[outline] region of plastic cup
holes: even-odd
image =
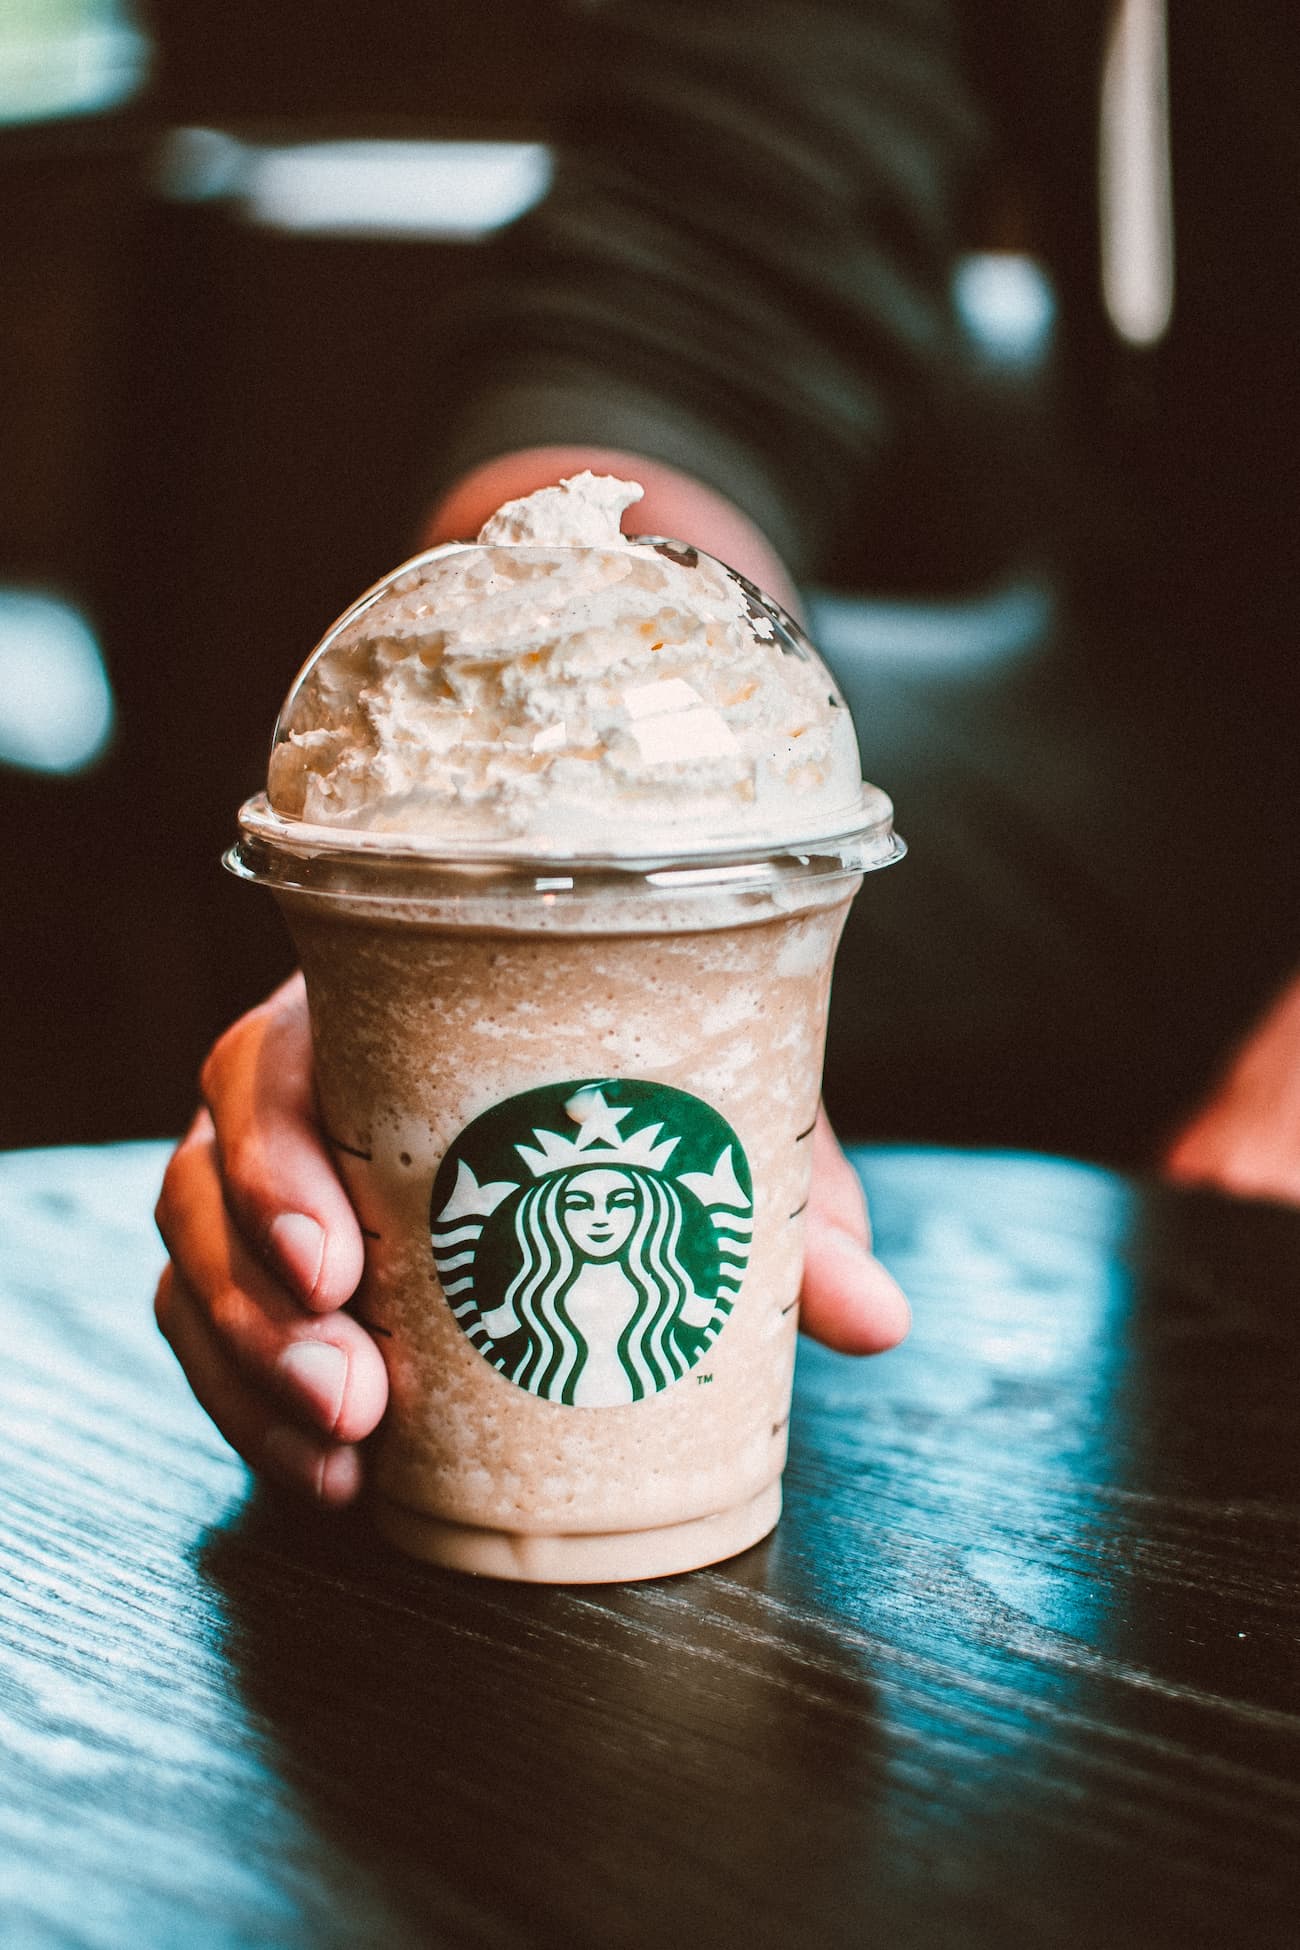
[[[543,1582],[605,1582],[677,1573],[736,1554],[768,1534],[780,1515],[811,1158],[833,959],[849,903],[866,873],[901,856],[887,797],[861,782],[839,830],[634,858],[341,830],[278,815],[262,795],[246,804],[228,866],[276,893],[306,974],[322,1122],[366,1236],[366,1271],[352,1310],[378,1341],[390,1373],[390,1404],[372,1449],[369,1492],[379,1529],[405,1551],[470,1573]],[[424,557],[376,585],[327,635],[290,694],[276,737],[292,732],[305,694],[359,615]],[[745,584],[791,656],[814,656],[792,621]]]

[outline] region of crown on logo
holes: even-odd
[[[601,1089],[579,1092],[565,1104],[566,1113],[580,1127],[576,1137],[534,1128],[537,1145],[515,1144],[515,1150],[535,1178],[576,1165],[626,1164],[661,1172],[679,1142],[677,1136],[655,1143],[663,1127],[661,1121],[624,1135],[619,1130],[620,1123],[631,1114],[631,1106],[616,1108],[607,1103]]]

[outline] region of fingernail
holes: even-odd
[[[356,1448],[352,1446],[340,1446],[327,1455],[320,1475],[319,1494],[324,1504],[341,1505],[355,1500],[361,1486],[361,1462]]]
[[[329,1430],[333,1430],[339,1418],[348,1374],[348,1357],[340,1348],[328,1341],[295,1341],[283,1351],[277,1363],[277,1372]]]
[[[300,1489],[306,1489],[319,1499],[328,1455],[322,1444],[298,1429],[287,1424],[273,1427],[265,1438],[263,1453],[264,1462],[278,1475]]]
[[[325,1232],[318,1222],[304,1214],[291,1212],[279,1215],[268,1228],[268,1242],[278,1264],[296,1289],[308,1300],[312,1298],[321,1273],[325,1250]]]

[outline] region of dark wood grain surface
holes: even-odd
[[[1005,1946],[1298,1944],[1300,1818],[1300,1214],[1134,1188],[1095,1170],[1054,1161],[917,1151],[861,1153],[882,1252],[913,1295],[917,1325],[906,1349],[870,1364],[803,1349],[785,1519],[771,1542],[719,1569],[638,1587],[556,1591],[476,1582],[410,1564],[371,1541],[362,1519],[318,1520],[258,1493],[193,1404],[154,1331],[148,1302],[160,1254],[149,1217],[164,1150],[138,1146],[0,1157],[0,1748],[0,1942],[9,1947],[484,1945]]]

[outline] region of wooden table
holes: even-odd
[[[917,1325],[906,1349],[870,1364],[803,1349],[786,1517],[773,1541],[719,1569],[639,1587],[553,1590],[482,1583],[412,1565],[371,1541],[360,1519],[321,1520],[258,1494],[194,1405],[153,1328],[148,1302],[160,1252],[149,1218],[164,1149],[135,1146],[0,1157],[0,1747],[0,1942],[26,1946],[622,1945],[745,1946],[1295,1945],[1300,1939],[1300,1644],[1297,1424],[1300,1399],[1300,1214],[1153,1191],[1062,1161],[918,1151],[861,1153],[883,1253],[913,1295]]]

